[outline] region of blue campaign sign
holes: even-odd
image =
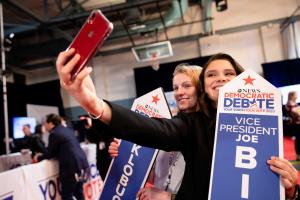
[[[8,196],[10,197],[6,197],[2,200],[13,200],[13,196]]]
[[[110,199],[136,199],[136,195],[139,189],[141,188],[148,170],[149,166],[152,162],[153,156],[157,150],[150,148],[140,146],[133,143],[122,140],[120,145],[119,152],[121,152],[122,156],[120,156],[115,159],[105,183],[109,187],[105,187],[101,195],[101,199],[105,200]]]
[[[5,194],[6,197],[0,196],[1,200],[13,200],[13,196],[14,198],[13,194]]]
[[[279,154],[278,149],[278,117],[274,116],[236,114],[220,113],[220,118],[218,126],[218,137],[217,146],[215,154],[215,163],[223,163],[220,165],[215,165],[214,176],[215,177],[212,190],[215,191],[223,191],[221,192],[214,192],[210,195],[212,199],[240,199],[243,197],[249,197],[249,199],[270,199],[274,200],[279,199],[279,191],[278,176],[269,170],[269,167],[266,162],[271,156]],[[226,185],[222,180],[218,181],[218,177],[224,180],[228,180]]]
[[[143,187],[145,183],[151,168],[156,157],[158,152],[158,150],[141,146],[124,140],[122,140],[120,144],[119,151],[119,156],[113,160],[111,164],[107,175],[104,182],[104,187],[99,200],[106,200],[110,199],[115,200],[131,200],[136,199],[136,195],[139,189]],[[135,112],[148,117],[160,117],[171,118],[171,114],[165,97],[162,88],[158,88],[135,100],[131,109]]]
[[[284,199],[284,190],[280,182],[280,177],[271,171],[266,161],[273,156],[283,157],[282,142],[282,125],[281,96],[279,91],[273,86],[253,71],[247,70],[236,78],[221,88],[219,92],[217,119],[214,150],[212,167],[209,196],[211,200],[229,199],[233,200],[238,199],[249,199],[253,200],[262,199],[270,199],[275,200]]]

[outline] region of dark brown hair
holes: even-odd
[[[218,53],[218,54],[212,56],[204,65],[202,69],[202,71],[199,78],[200,97],[199,100],[200,108],[205,114],[208,117],[215,120],[216,108],[213,107],[212,100],[210,99],[205,91],[205,84],[204,86],[205,78],[205,73],[210,63],[216,60],[225,60],[229,62],[233,67],[237,75],[238,75],[244,71],[244,70],[239,63],[234,60],[230,55],[222,53]]]
[[[59,115],[55,114],[51,113],[53,114],[48,114],[46,117],[46,121],[47,123],[51,123],[55,126],[59,125],[60,123],[61,125],[61,117]]]

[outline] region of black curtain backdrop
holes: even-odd
[[[264,78],[274,85],[274,86],[279,87],[297,84],[300,84],[300,59],[294,59],[292,60],[288,60],[262,64],[264,76]]]
[[[210,56],[205,56],[207,57],[201,57],[185,60],[177,61],[169,63],[160,64],[160,66],[159,70],[155,71],[151,66],[148,66],[140,68],[135,68],[134,70],[134,74],[136,86],[136,89],[137,97],[141,96],[159,87],[163,88],[165,92],[173,90],[172,83],[173,72],[175,68],[178,64],[185,63],[187,63],[191,65],[197,65],[201,66],[208,60]]]
[[[54,80],[56,81],[52,81],[36,84],[30,85],[26,85],[22,83],[7,83],[7,91],[8,109],[8,113],[9,133],[12,138],[12,118],[18,116],[27,116],[26,105],[29,104],[43,105],[52,106],[57,106],[59,109],[59,114],[64,116],[64,110],[60,92],[60,84],[58,80]],[[0,96],[1,94],[0,107],[0,122],[1,123],[0,130],[0,152],[1,154],[5,153],[5,145],[3,141],[5,133],[4,132],[4,119],[3,96],[3,91],[1,83]]]

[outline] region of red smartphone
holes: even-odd
[[[72,79],[74,79],[81,70],[85,67],[87,63],[94,54],[99,46],[103,43],[105,39],[109,36],[113,29],[113,24],[104,16],[100,10],[94,10],[87,19],[78,33],[68,48],[68,49],[73,48],[75,49],[77,53],[81,56],[80,60],[74,68],[71,73]]]

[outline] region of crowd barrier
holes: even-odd
[[[0,173],[6,171],[20,166],[29,164],[32,162],[31,157],[31,153],[27,152],[29,153],[22,154],[18,152],[19,153],[13,153],[8,155],[4,155],[0,156]]]
[[[0,191],[0,200],[34,200],[32,199],[41,200],[61,200],[60,191],[60,186],[58,166],[58,161],[54,160],[45,160],[38,163],[26,165],[10,170],[0,173],[0,180],[1,184]],[[84,185],[84,194],[86,200],[90,200],[99,199],[100,194],[102,190],[103,184],[102,180],[96,167],[96,144],[82,144],[81,146],[86,154],[90,165],[91,170],[91,174],[90,178]]]

